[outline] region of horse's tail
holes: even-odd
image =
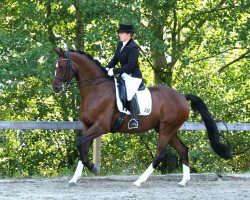
[[[230,150],[230,148],[224,144],[220,143],[219,138],[219,132],[217,126],[208,109],[206,105],[201,98],[192,94],[186,94],[185,96],[187,100],[191,101],[191,107],[195,112],[197,111],[200,113],[203,120],[204,121],[210,143],[211,146],[215,153],[219,155],[221,157],[225,159],[231,159],[232,157]]]

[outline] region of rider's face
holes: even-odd
[[[131,33],[121,32],[118,34],[120,38],[120,41],[125,42],[129,41],[131,37],[131,34],[129,34]]]

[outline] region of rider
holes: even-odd
[[[119,28],[117,32],[120,38],[120,42],[119,42],[114,55],[107,67],[108,69],[108,76],[112,76],[116,74],[120,74],[125,81],[127,95],[127,99],[129,103],[129,110],[131,114],[131,119],[128,124],[128,129],[133,129],[138,128],[139,124],[139,118],[138,116],[140,111],[137,100],[136,94],[135,94],[139,87],[142,82],[142,74],[139,68],[138,60],[139,52],[138,46],[133,39],[134,32],[133,25],[127,24],[120,24]],[[121,68],[114,68],[118,62],[121,64]]]

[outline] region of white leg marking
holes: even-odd
[[[138,179],[138,180],[133,183],[134,186],[139,187],[141,186],[139,185],[143,182],[145,182],[152,173],[154,170],[152,162],[149,167],[147,169]]]
[[[69,185],[71,183],[75,183],[77,186],[77,180],[81,177],[83,169],[83,166],[82,161],[78,161],[78,164],[75,172],[73,178],[69,181]]]
[[[180,187],[181,186],[185,186],[188,181],[190,181],[190,168],[187,166],[183,164],[183,178],[181,182],[179,182]]]

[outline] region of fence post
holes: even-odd
[[[101,160],[101,136],[99,137],[95,139],[94,138],[93,145],[93,162],[95,165],[99,174],[100,170]]]

